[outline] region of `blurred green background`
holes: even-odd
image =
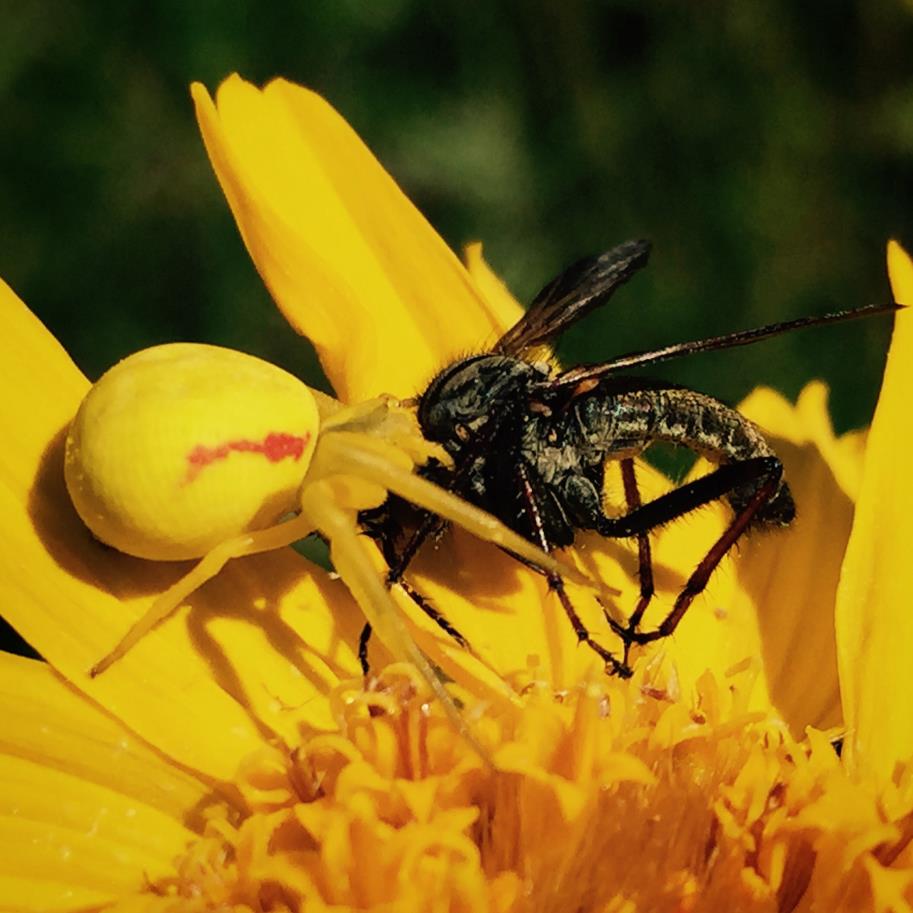
[[[198,138],[187,87],[194,78],[213,88],[232,70],[258,82],[280,74],[318,89],[346,116],[453,247],[482,238],[490,260],[523,301],[568,262],[632,236],[650,237],[655,245],[651,266],[610,307],[567,335],[561,354],[571,363],[792,317],[888,300],[883,243],[893,235],[913,245],[913,6],[896,0],[619,2],[352,0],[271,4],[224,0],[26,2],[5,5],[0,30],[0,273],[56,334],[91,378],[134,349],[169,340],[209,341],[253,351],[315,380],[313,354],[277,316],[243,248]],[[762,382],[793,396],[809,378],[824,377],[832,387],[835,422],[841,430],[869,421],[890,328],[883,319],[862,324],[805,331],[748,349],[706,355],[662,368],[662,375],[734,401]]]

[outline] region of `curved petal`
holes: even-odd
[[[848,764],[880,778],[891,777],[896,763],[913,758],[913,662],[913,614],[910,610],[910,595],[913,585],[909,552],[913,536],[913,483],[908,462],[913,440],[909,417],[913,383],[913,315],[905,311],[897,315],[880,396],[869,434],[858,504],[841,576],[837,600],[838,657],[844,712],[849,734],[845,744]],[[888,247],[888,268],[895,300],[901,303],[913,302],[913,262],[895,241]]]
[[[350,676],[358,667],[350,645],[356,640],[358,615],[344,588],[289,550],[237,561],[191,599],[193,610],[183,619],[169,619],[109,671],[91,681],[86,670],[111,647],[158,593],[185,571],[188,565],[145,561],[126,557],[92,540],[69,503],[62,476],[62,446],[65,429],[88,384],[53,338],[5,285],[0,284],[0,307],[4,328],[0,376],[6,395],[0,399],[0,425],[12,431],[0,459],[0,511],[2,534],[0,553],[0,596],[5,617],[58,671],[162,751],[191,768],[221,779],[232,777],[240,760],[277,733],[293,738],[301,721],[325,728],[332,723],[326,695],[340,675]]]
[[[210,786],[174,766],[65,684],[45,663],[0,653],[0,782],[0,895],[13,909],[32,910],[83,909],[111,898],[122,891],[142,888],[147,877],[169,872],[171,863],[201,826],[204,809],[217,802]]]
[[[386,392],[407,396],[419,391],[443,363],[482,345],[497,327],[498,316],[476,289],[463,266],[339,114],[317,94],[278,78],[261,90],[233,75],[220,86],[214,104],[201,84],[191,87],[199,122],[210,158],[253,260],[280,308],[295,328],[314,342],[326,373],[341,399],[352,402]]]
[[[836,439],[829,419],[826,386],[816,381],[802,391],[795,407],[770,390],[756,391],[739,409],[765,429],[783,466],[797,505],[797,518],[788,530],[776,530],[752,537],[741,551],[736,567],[741,589],[757,615],[764,672],[772,704],[798,736],[809,724],[821,730],[841,723],[840,693],[837,672],[834,608],[840,570],[852,522],[861,463],[859,449],[852,445],[859,435]]]
[[[494,272],[484,258],[482,242],[471,242],[464,247],[463,258],[468,273],[479,293],[488,306],[495,334],[503,334],[521,318],[524,309],[514,297],[504,282]]]
[[[89,783],[95,783],[161,811],[188,826],[212,793],[212,786],[177,767],[132,734],[118,721],[107,714],[62,680],[46,663],[0,653],[0,717],[4,722],[0,735],[0,755],[17,757],[37,763],[44,767],[65,771]]]
[[[172,873],[174,859],[196,835],[169,816],[115,790],[22,758],[0,755],[0,878],[16,879],[20,884],[14,909],[41,909],[29,895],[29,886],[44,881],[51,872],[60,897],[53,905],[59,908],[67,895],[97,892],[108,898],[143,887],[147,879]],[[7,894],[3,899],[6,909],[13,899]]]

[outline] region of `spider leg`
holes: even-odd
[[[631,671],[624,660],[620,660],[594,639],[577,612],[566,591],[563,579],[560,574],[531,564],[530,566],[546,576],[550,589],[555,592],[571,624],[579,642],[584,643],[599,656],[605,665],[607,674],[616,674],[624,678],[630,677]],[[535,493],[525,466],[521,463],[517,468],[518,480],[524,505],[530,524],[532,534],[543,550],[549,552],[550,548]]]
[[[314,527],[298,516],[288,521],[227,540],[211,550],[183,577],[157,597],[149,608],[128,630],[114,648],[110,651],[88,671],[91,678],[102,673],[125,654],[143,637],[178,608],[186,598],[219,573],[229,560],[286,546],[303,539],[314,531]]]
[[[627,642],[643,644],[667,637],[672,634],[696,596],[704,590],[713,572],[727,552],[746,530],[757,513],[775,494],[782,476],[782,464],[776,457],[768,456],[730,463],[720,467],[707,475],[645,504],[620,518],[600,518],[598,530],[601,534],[615,537],[638,536],[746,485],[758,483],[757,489],[703,558],[678,595],[671,611],[654,631],[639,632],[608,619],[614,631]]]
[[[367,617],[371,626],[397,658],[407,661],[418,670],[458,731],[486,763],[492,764],[488,754],[476,740],[437,672],[412,639],[384,581],[375,569],[359,533],[353,514],[337,504],[329,487],[323,480],[304,485],[301,495],[302,516],[306,516],[329,540],[333,564]]]
[[[591,588],[600,585],[576,569],[556,560],[544,550],[535,546],[494,517],[402,466],[400,461],[390,458],[399,452],[380,441],[358,434],[340,431],[325,435],[321,443],[321,457],[334,473],[347,473],[378,484],[405,499],[465,529],[480,538],[493,543],[543,569]]]

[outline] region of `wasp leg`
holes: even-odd
[[[404,579],[404,574],[421,547],[430,536],[436,535],[448,525],[446,521],[427,511],[423,511],[422,522],[412,534],[401,553],[397,553],[391,541],[378,536],[380,548],[389,568],[386,578],[387,587],[400,586],[419,608],[460,646],[465,649],[471,649],[467,640],[452,623],[419,592]],[[368,655],[368,646],[373,632],[369,623],[363,628],[359,638],[359,659],[363,673],[366,677],[370,670]]]
[[[727,464],[703,477],[664,495],[620,518],[601,518],[597,531],[604,535],[619,537],[636,536],[720,498],[736,489],[759,483],[755,492],[738,512],[732,522],[709,550],[690,577],[676,599],[672,609],[656,630],[649,632],[631,631],[609,619],[612,628],[621,637],[634,643],[645,644],[671,635],[696,596],[704,590],[713,572],[727,552],[746,530],[759,510],[773,497],[780,483],[783,467],[777,457],[767,456]]]
[[[574,607],[566,591],[563,579],[559,574],[542,568],[519,557],[524,564],[545,575],[550,587],[556,594],[571,624],[579,642],[584,643],[599,656],[605,665],[606,672],[624,678],[630,677],[631,671],[625,660],[620,660],[599,643],[595,641]],[[517,469],[524,505],[534,539],[545,552],[549,552],[551,548],[546,536],[540,510],[525,466],[520,464]]]
[[[633,634],[635,641],[642,644],[666,637],[672,634],[692,602],[705,588],[713,572],[727,552],[745,531],[755,514],[774,496],[780,479],[780,471],[776,476],[772,476],[764,483],[711,548],[690,577],[676,599],[673,608],[655,631],[643,633],[637,632]]]
[[[399,585],[403,590],[421,610],[462,648],[472,652],[468,641],[446,616],[431,604],[429,600],[416,590],[401,577],[391,580],[391,575],[387,575],[387,586]],[[359,640],[358,656],[364,676],[369,675],[370,667],[368,656],[368,647],[372,633],[371,623],[366,623],[361,632]]]
[[[410,537],[401,553],[397,555],[390,550],[390,554],[384,549],[390,570],[387,576],[387,581],[390,586],[401,582],[406,570],[426,540],[441,533],[449,524],[438,516],[428,511],[423,511],[424,515],[421,523]]]
[[[360,633],[358,645],[358,657],[363,676],[368,677],[370,670],[368,655],[368,648],[373,629],[370,622],[366,622]]]
[[[681,517],[734,491],[757,483],[766,488],[770,478],[777,484],[782,476],[782,464],[775,456],[764,456],[733,462],[719,467],[710,473],[644,504],[636,510],[620,517],[598,517],[595,529],[602,535],[614,538],[633,537]],[[752,517],[758,512],[756,507],[752,513]]]
[[[638,546],[638,573],[640,593],[637,605],[628,620],[628,631],[632,634],[637,631],[644,614],[655,594],[651,547],[648,532],[643,531],[637,534]],[[621,471],[627,507],[630,514],[643,506],[637,484],[635,465],[632,457],[621,460]],[[625,639],[624,661],[627,663],[631,642]],[[612,621],[606,612],[607,621]]]
[[[416,590],[405,579],[401,579],[396,582],[419,608],[462,648],[469,649],[469,644],[467,640],[444,614],[434,606],[426,597]]]

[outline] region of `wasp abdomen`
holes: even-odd
[[[777,457],[759,428],[741,414],[712,397],[686,389],[658,388],[611,394],[597,392],[586,397],[573,408],[571,418],[581,445],[592,463],[602,465],[606,460],[639,454],[655,442],[661,441],[686,448],[717,463],[729,463],[763,457]],[[787,483],[781,480],[773,497],[757,511],[753,523],[787,526],[795,517],[795,505]],[[727,497],[736,512],[746,506],[762,481],[732,490]]]

